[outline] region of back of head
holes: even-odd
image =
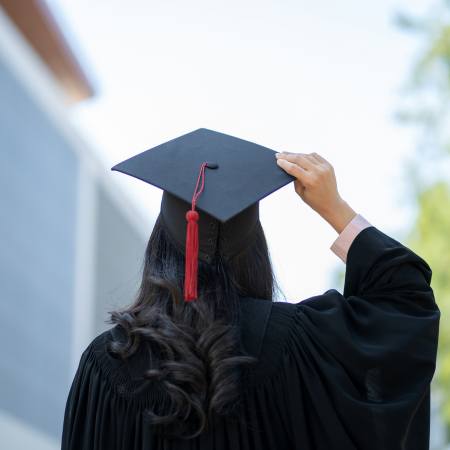
[[[193,438],[207,428],[213,414],[230,415],[238,412],[241,388],[240,379],[240,366],[256,363],[256,358],[245,354],[240,346],[240,297],[252,297],[271,302],[276,288],[266,241],[260,221],[255,211],[246,211],[247,218],[253,214],[254,223],[230,254],[230,246],[215,245],[208,258],[198,257],[198,299],[187,303],[183,297],[185,254],[180,241],[172,230],[180,230],[163,217],[164,205],[156,222],[146,249],[141,285],[133,304],[112,312],[108,323],[119,324],[127,336],[126,342],[112,341],[109,350],[124,359],[134,354],[141,345],[147,346],[151,352],[158,355],[157,362],[145,372],[144,377],[161,383],[169,399],[169,406],[163,411],[147,411],[151,423],[167,436]],[[225,226],[217,224],[219,228],[216,236],[219,243],[228,230]],[[207,242],[207,238],[203,238],[200,243]]]

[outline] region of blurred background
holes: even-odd
[[[380,0],[376,2],[308,0],[182,1],[128,0],[0,0],[0,343],[0,448],[7,450],[50,450],[59,449],[65,402],[82,351],[96,335],[110,327],[105,321],[111,309],[130,302],[138,286],[145,246],[160,207],[161,190],[109,169],[117,162],[201,126],[247,139],[280,151],[317,152],[334,164],[341,196],[358,212],[386,233],[410,246],[428,261],[433,270],[432,286],[442,313],[437,369],[432,385],[431,449],[450,449],[450,329],[445,317],[450,304],[450,140],[448,123],[450,103],[450,0]],[[345,266],[330,250],[337,233],[297,197],[291,184],[261,201],[261,217],[284,300],[296,302],[334,287],[342,291]]]

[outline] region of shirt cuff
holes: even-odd
[[[347,225],[342,231],[337,238],[333,243],[330,248],[345,264],[347,260],[347,254],[350,247],[353,241],[358,234],[364,229],[372,225],[361,215],[357,214]]]

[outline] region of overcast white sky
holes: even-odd
[[[407,231],[412,211],[405,201],[402,160],[414,147],[414,132],[397,124],[393,116],[400,103],[399,91],[406,80],[418,49],[418,40],[398,30],[393,21],[395,11],[422,12],[431,2],[414,0],[341,1],[309,0],[191,1],[170,0],[47,0],[97,88],[96,97],[73,108],[73,119],[105,161],[105,169],[126,158],[198,127],[206,127],[247,139],[278,150],[317,152],[334,164],[340,193],[352,207],[379,228],[398,239]],[[261,202],[261,220],[265,229],[278,279],[288,299],[298,301],[333,287],[332,272],[344,264],[328,249],[338,234],[304,204],[289,185]],[[161,191],[117,172],[111,172],[111,182],[120,183],[148,216],[157,217]]]

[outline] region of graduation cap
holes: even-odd
[[[184,298],[187,302],[197,298],[197,280],[198,258],[210,263],[218,250],[225,258],[229,258],[245,247],[255,227],[259,222],[259,201],[295,179],[289,175],[276,164],[275,151],[257,144],[219,132],[201,128],[149,149],[115,165],[111,169],[134,177],[163,189],[163,193],[159,218],[176,244],[185,254]]]

